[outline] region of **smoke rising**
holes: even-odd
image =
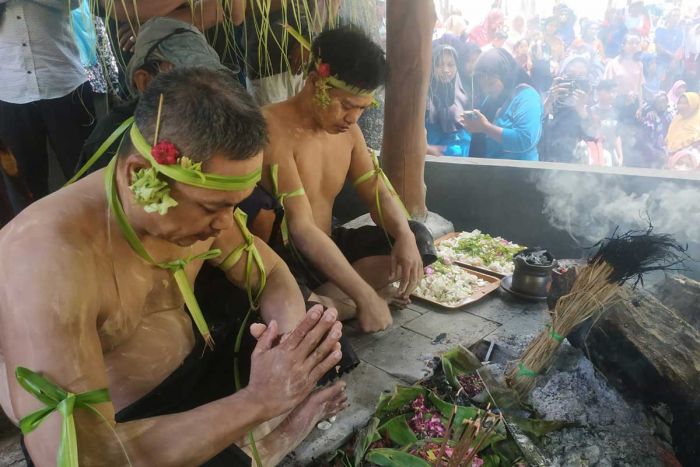
[[[587,173],[549,171],[538,177],[538,188],[545,196],[543,212],[553,227],[567,232],[581,244],[591,244],[611,235],[618,225],[621,231],[633,229],[646,229],[651,221],[655,232],[671,234],[678,242],[700,244],[700,185],[693,187],[673,182],[663,183],[651,191],[643,193],[628,193],[615,184],[621,179],[617,177],[602,177]]]

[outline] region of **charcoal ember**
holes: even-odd
[[[554,260],[553,256],[545,249],[539,248],[530,248],[523,251],[514,256],[523,259],[527,264],[541,266],[547,266],[552,264]]]

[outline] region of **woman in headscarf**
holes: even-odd
[[[483,47],[490,43],[494,40],[496,33],[502,30],[504,26],[504,15],[502,11],[497,9],[493,9],[488,14],[483,23],[474,27],[469,34],[469,41],[476,43],[479,47]]]
[[[677,104],[679,99],[687,90],[687,86],[686,82],[682,80],[677,80],[673,85],[671,89],[667,94],[669,103],[670,110],[674,116],[677,111]]]
[[[426,113],[426,127],[428,147],[428,154],[436,156],[449,156],[468,157],[471,138],[465,129],[460,125],[459,120],[462,114],[468,107],[469,100],[462,86],[458,70],[458,60],[457,51],[451,46],[440,44],[434,49],[433,58],[433,67]]]
[[[471,100],[471,84],[474,67],[477,59],[482,52],[477,44],[470,42],[466,42],[453,34],[445,33],[442,37],[432,42],[434,52],[439,45],[447,45],[455,49],[457,53],[457,63],[459,75],[464,89]]]
[[[691,148],[696,149],[700,148],[700,94],[692,92],[686,92],[679,98],[677,106],[678,113],[673,119],[670,126],[666,140],[669,154],[673,154],[683,150],[687,150]]]
[[[465,113],[462,119],[462,124],[472,135],[472,139],[478,141],[477,145],[472,144],[471,155],[482,157],[505,159],[538,160],[537,144],[541,135],[542,104],[539,93],[529,85],[529,78],[525,72],[517,63],[510,53],[502,49],[494,49],[481,55],[475,66],[474,78],[485,98],[479,109]]]

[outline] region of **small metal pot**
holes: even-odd
[[[522,257],[535,251],[544,251],[540,248],[531,248],[519,253],[513,259],[515,267],[513,275],[511,289],[517,292],[535,297],[547,297],[552,281],[552,271],[556,266],[556,262],[551,254],[545,250],[544,255],[550,260],[550,264],[538,265],[529,263]]]

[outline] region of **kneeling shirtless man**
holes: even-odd
[[[304,88],[300,93],[286,101],[263,108],[270,133],[270,141],[264,151],[263,185],[282,202],[286,215],[279,232],[273,232],[270,243],[285,260],[302,287],[332,301],[343,319],[356,315],[363,331],[370,332],[384,330],[392,321],[387,302],[377,291],[385,290],[390,283],[400,280],[398,293],[393,297],[406,301],[422,277],[423,267],[436,259],[431,235],[422,224],[409,221],[401,203],[367,147],[357,121],[364,110],[375,102],[373,93],[385,81],[386,63],[383,51],[363,34],[349,27],[320,33],[311,47],[311,64]],[[332,207],[346,180],[353,182],[360,197],[367,206],[376,225],[349,229],[332,226]]]
[[[250,458],[234,445],[251,429],[276,417],[287,416],[269,435],[256,441],[264,465],[274,465],[302,440],[320,419],[336,414],[347,403],[342,382],[313,393],[318,379],[338,364],[341,327],[334,310],[312,309],[306,314],[301,292],[286,267],[273,252],[246,230],[244,216],[234,208],[250,194],[260,175],[266,128],[261,112],[228,72],[182,67],[156,78],[135,109],[135,121],[111,165],[33,204],[0,231],[0,404],[9,417],[22,427],[27,458],[40,466],[55,465],[57,457],[61,465],[133,465],[151,466],[250,465]],[[206,323],[190,287],[205,259],[226,270],[230,281],[249,288],[267,325],[257,324],[250,328],[258,341],[252,355],[249,385],[233,394],[236,332]]]

